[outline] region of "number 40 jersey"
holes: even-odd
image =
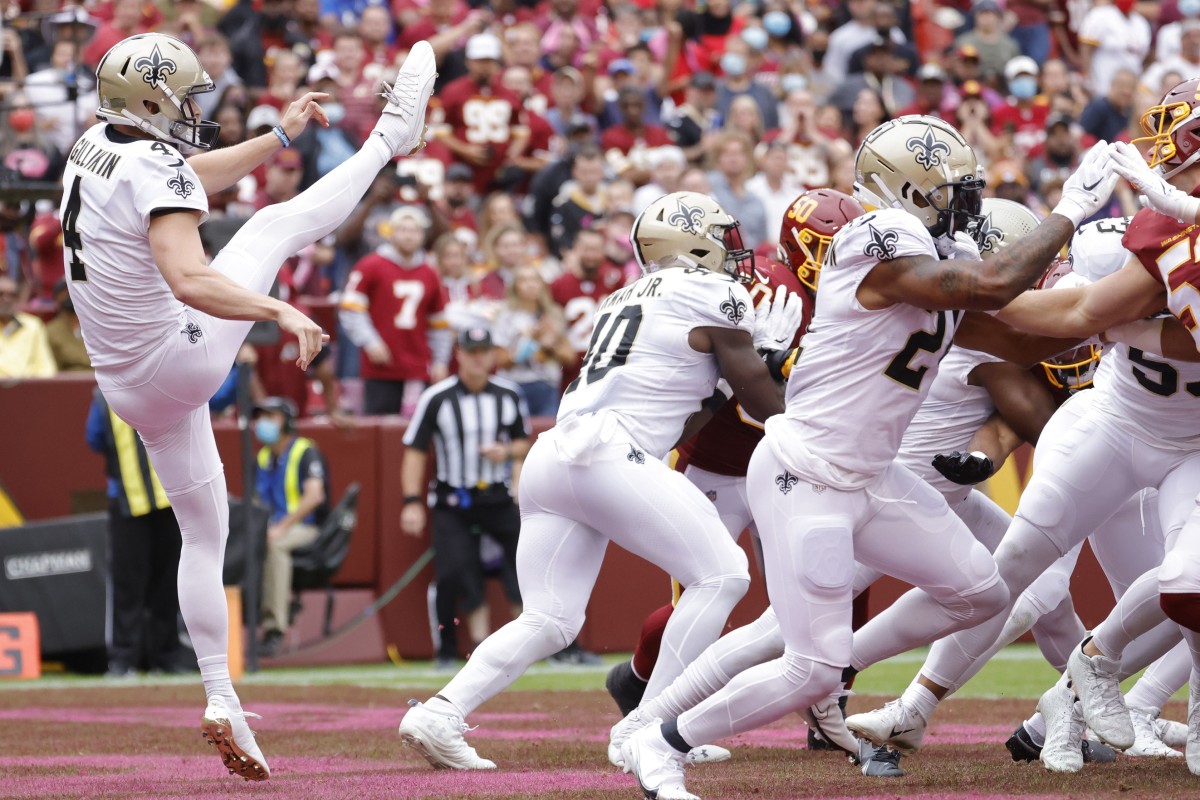
[[[691,329],[703,327],[733,328],[752,333],[755,312],[748,291],[733,278],[705,270],[672,267],[659,270],[608,296],[597,309],[591,340],[578,377],[568,385],[559,408],[556,435],[560,454],[570,451],[578,458],[591,446],[614,440],[619,430],[649,457],[662,459],[680,437],[686,420],[712,393],[719,376],[715,356],[693,350],[688,341]]]
[[[883,209],[858,217],[836,233],[822,270],[814,315],[787,385],[785,413],[767,421],[765,438],[783,464],[811,481],[849,491],[867,485],[895,459],[906,429],[926,396],[959,323],[960,312],[932,311],[901,303],[879,310],[866,310],[855,296],[861,283],[881,262],[912,255],[939,258],[932,237],[916,218],[901,210]]]

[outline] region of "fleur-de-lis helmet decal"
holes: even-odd
[[[701,228],[701,221],[704,213],[702,207],[689,205],[680,199],[676,210],[668,219],[668,223],[677,226],[688,233],[699,234],[703,232]]]
[[[136,60],[133,65],[134,69],[142,72],[142,78],[146,83],[151,85],[165,83],[167,76],[176,73],[178,69],[176,62],[162,56],[159,45],[155,44],[149,56],[144,56]]]
[[[945,159],[951,154],[950,146],[937,138],[931,126],[926,126],[924,132],[920,135],[910,137],[906,143],[906,148],[913,153],[916,161],[923,166],[929,169],[940,167]]]

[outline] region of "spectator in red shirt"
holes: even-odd
[[[393,35],[392,19],[387,7],[379,5],[368,5],[361,13],[357,28],[365,49],[367,62],[385,66],[391,66],[396,58],[398,50],[391,42]]]
[[[430,222],[421,209],[400,206],[388,219],[388,242],[359,261],[352,270],[342,296],[339,319],[349,338],[362,349],[360,373],[364,381],[364,413],[410,416],[422,390],[431,381],[446,378],[453,343],[443,314],[446,301],[437,272],[429,265],[422,246]]]
[[[441,131],[440,139],[456,158],[475,167],[474,183],[476,191],[483,193],[491,186],[501,166],[509,159],[510,153],[519,151],[524,143],[514,132],[520,100],[500,83],[501,47],[499,39],[490,33],[473,35],[468,41],[466,51],[468,74],[449,83],[433,100],[440,104],[443,120],[447,128]]]
[[[602,227],[580,229],[571,249],[564,257],[566,272],[552,283],[550,287],[552,297],[563,309],[568,341],[577,354],[574,362],[564,362],[560,391],[565,391],[566,386],[578,376],[583,357],[587,350],[592,332],[594,315],[601,301],[611,293],[622,286],[624,277],[620,268],[607,262],[605,258],[606,239]]]
[[[473,194],[473,171],[468,165],[453,162],[446,170],[443,184],[442,199],[435,202],[435,213],[444,216],[444,227],[452,232],[461,228],[465,228],[477,233],[479,226],[470,204]]]
[[[266,177],[263,187],[258,193],[255,200],[255,210],[260,210],[266,206],[292,199],[298,194],[303,174],[303,160],[300,153],[293,149],[281,149],[274,154],[268,163],[266,170]]]
[[[115,0],[112,4],[112,18],[101,24],[84,51],[84,61],[94,67],[111,47],[129,36],[151,30],[145,26],[142,14],[142,3],[138,0]]]
[[[648,125],[644,120],[647,98],[641,89],[631,85],[622,88],[618,94],[617,104],[622,116],[622,122],[606,129],[601,138],[601,147],[608,161],[618,176],[639,185],[646,183],[649,179],[649,150],[661,146],[673,144],[673,140],[665,128],[657,125]]]

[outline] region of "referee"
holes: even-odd
[[[483,328],[469,328],[458,336],[458,374],[432,385],[422,393],[404,439],[406,447],[400,476],[404,499],[400,525],[405,534],[419,538],[425,530],[427,498],[424,488],[429,445],[433,444],[436,457],[432,533],[437,590],[436,611],[441,634],[437,662],[440,667],[454,667],[458,657],[456,622],[460,609],[465,613],[473,645],[489,634],[481,540],[483,533],[500,545],[503,552],[501,575],[507,596],[519,614],[520,597],[515,564],[520,518],[510,485],[516,481],[520,464],[531,446],[526,406],[515,384],[490,376],[495,360],[491,335]]]

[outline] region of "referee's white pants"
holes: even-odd
[[[152,464],[175,511],[183,538],[178,581],[180,607],[198,658],[224,657],[227,651],[227,612],[222,581],[223,556],[228,532],[228,497],[207,403],[226,378],[253,322],[221,319],[187,308],[178,332],[133,365],[117,370],[97,370],[97,381],[111,408],[140,434]],[[214,260],[212,267],[245,288],[267,294],[287,258],[336,229],[354,208],[391,155],[376,137],[369,137],[363,148],[298,196],[255,213]]]
[[[743,551],[733,542],[712,503],[684,476],[625,442],[597,446],[586,465],[560,463],[553,445],[543,436],[532,447],[523,467],[519,489],[522,527],[517,554],[517,570],[524,607],[520,617],[492,634],[440,694],[466,715],[508,686],[531,665],[573,642],[582,627],[588,602],[609,540],[662,568],[682,584],[685,590],[664,632],[661,651],[646,691],[648,700],[664,688],[721,633],[730,612],[749,587],[748,563]]]

